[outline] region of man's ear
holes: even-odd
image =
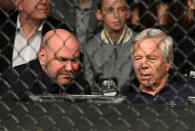
[[[169,71],[170,67],[171,69],[172,61],[172,57],[167,63],[167,65],[166,70]]]
[[[103,20],[103,18],[102,13],[100,9],[97,9],[96,12],[96,18],[99,20]]]
[[[126,19],[129,19],[131,16],[131,14],[129,10],[127,12]]]
[[[40,64],[43,69],[45,68],[46,60],[47,56],[45,55],[47,55],[44,49],[40,49],[38,56]]]
[[[16,6],[18,10],[22,10],[22,1],[24,0],[16,0]]]
[[[191,1],[193,0],[187,0],[188,7],[192,10],[195,10],[195,4]]]

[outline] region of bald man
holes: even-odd
[[[79,65],[80,51],[78,42],[76,38],[69,32],[65,30],[61,29],[55,29],[57,30],[52,30],[46,33],[41,43],[41,47],[38,55],[38,59],[29,62],[29,63],[18,66],[11,70],[7,70],[3,75],[6,81],[0,82],[0,88],[2,88],[9,84],[11,89],[5,88],[7,89],[0,89],[0,94],[4,100],[15,100],[28,101],[30,100],[29,96],[39,94],[63,94],[61,93],[70,94],[91,94],[91,91],[87,81],[83,80],[77,73],[79,69]]]

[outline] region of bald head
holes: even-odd
[[[39,52],[39,59],[41,66],[48,76],[52,79],[54,79],[61,84],[65,85],[69,83],[70,83],[71,79],[75,76],[78,70],[79,64],[80,53],[78,41],[71,33],[65,30],[61,29],[55,29],[57,30],[52,30],[46,33],[43,39],[41,44],[41,48]]]
[[[75,36],[72,35],[69,31],[62,29],[54,29],[56,30],[52,30],[48,32],[45,34],[41,43],[41,47],[40,49],[46,48],[50,48],[53,49],[57,47],[67,46],[65,47],[69,48],[67,47],[73,47],[74,45],[74,47],[78,46],[77,48],[79,48],[79,46],[78,42]]]

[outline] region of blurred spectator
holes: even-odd
[[[39,51],[41,39],[42,35],[49,30],[55,28],[59,28],[59,27],[63,28],[68,29],[68,27],[55,19],[47,16],[50,10],[50,4],[48,0],[16,0],[17,10],[10,10],[8,11],[1,9],[1,14],[0,27],[1,31],[0,38],[1,42],[0,47],[1,54],[0,59],[0,72],[2,72],[7,68],[10,66],[14,66],[13,67],[18,65],[23,64],[33,59],[37,58],[37,52]]]
[[[157,15],[158,24],[163,25],[165,25],[167,21],[167,17],[168,3],[160,3],[160,2],[156,4],[156,17]]]
[[[3,75],[4,81],[0,83],[7,83],[9,84],[0,85],[0,96],[5,100],[14,100],[29,101],[32,95],[43,94],[63,94],[61,93],[68,94],[91,94],[87,81],[86,81],[79,77],[77,73],[79,68],[79,60],[80,54],[79,45],[77,39],[69,32],[65,30],[61,29],[55,29],[57,30],[52,30],[46,33],[42,40],[41,44],[41,48],[38,54],[38,59],[30,61],[31,62],[16,67],[13,69],[6,70]]]
[[[179,0],[181,1],[177,1],[170,5],[169,6],[169,13],[172,15],[168,15],[168,20],[166,24],[162,27],[166,27],[164,28],[168,29],[169,33],[173,38],[175,42],[174,55],[174,63],[177,70],[183,74],[189,75],[191,71],[195,71],[195,49],[194,51],[195,45],[194,46],[195,38],[195,29],[194,25],[195,21],[194,15],[195,7],[195,1],[193,0]]]
[[[140,6],[140,0],[128,0],[128,4],[127,2],[130,12],[131,12],[131,16],[130,19],[127,20],[127,22],[128,26],[134,30],[135,31],[139,31],[140,30],[139,27],[140,29],[139,25],[139,21],[140,11],[139,4]]]
[[[168,12],[167,14],[168,6],[168,4],[171,3],[171,0],[155,0],[157,1],[151,0],[145,0],[139,1],[141,0],[135,0],[135,1],[132,6],[133,6],[133,12],[134,16],[133,20],[134,22],[129,23],[130,27],[137,31],[142,31],[143,29],[158,26],[159,24],[163,25],[162,24],[166,23],[167,19]],[[136,21],[135,19],[136,17]]]
[[[138,18],[140,14],[139,10],[140,12],[140,10],[138,6],[140,4],[140,0],[129,0],[127,4],[128,4],[129,10],[131,11],[131,15],[130,19],[129,24],[135,25],[138,24],[139,18]]]
[[[94,35],[100,32],[103,27],[101,26],[101,22],[100,22],[96,19],[96,15],[97,1],[99,0],[53,0],[55,10],[52,10],[51,14],[52,16],[56,16],[59,18],[57,19],[64,20],[64,18],[68,25],[70,25],[74,31],[74,33],[76,36],[78,38],[81,50],[81,53],[83,53],[83,48],[88,40],[92,38],[93,36]]]
[[[190,80],[184,77],[180,77],[173,72],[173,75],[169,71],[171,67],[173,59],[173,41],[171,37],[167,35],[162,31],[158,29],[149,28],[136,35],[135,39],[131,47],[131,52],[136,76],[140,84],[136,88],[131,82],[131,86],[123,92],[129,99],[130,103],[137,104],[165,104],[173,106],[178,105],[184,105],[188,103],[188,96],[195,96],[195,79]]]
[[[94,36],[92,40],[89,41],[85,47],[84,61],[85,77],[91,83],[93,93],[99,93],[110,94],[106,92],[115,92],[124,86],[130,80],[129,76],[132,72],[131,66],[132,68],[131,58],[129,55],[129,49],[131,42],[134,37],[135,33],[126,25],[126,21],[130,16],[129,11],[127,5],[124,0],[100,0],[98,4],[98,8],[96,13],[97,19],[104,22],[104,29],[98,34]]]
[[[147,13],[145,15],[141,21],[141,22],[145,27],[146,28],[154,27],[159,25],[160,23],[161,25],[164,24],[167,20],[167,14],[168,4],[169,4],[171,0],[157,0],[159,1],[154,1],[146,2],[148,7]]]

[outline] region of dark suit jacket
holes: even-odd
[[[4,71],[2,79],[0,81],[0,96],[2,96],[2,99],[7,100],[15,100],[28,101],[30,100],[29,95],[34,94],[58,94],[61,87],[65,94],[82,94],[89,95],[91,94],[91,90],[89,86],[87,81],[86,81],[81,77],[80,77],[78,73],[77,75],[72,81],[69,85],[64,86],[60,86],[49,78],[45,72],[42,69],[38,59],[34,60],[29,62],[29,63],[18,66],[13,69],[11,68],[5,71]]]
[[[13,10],[9,11],[5,11],[0,13],[1,18],[0,23],[0,72],[2,72],[7,69],[7,67],[11,66],[12,64],[13,47],[14,45],[16,30],[16,25],[18,15],[18,11],[16,10]],[[71,31],[68,26],[64,23],[57,20],[51,17],[48,17],[43,21],[44,23],[42,31],[42,35],[43,35],[47,32],[52,29],[58,28],[62,28]]]
[[[56,17],[58,16],[59,19],[62,20],[65,18],[66,18],[66,24],[73,28],[70,29],[73,29],[74,33],[76,33],[76,8],[74,4],[73,5],[73,0],[55,0],[51,1],[55,4],[55,9],[56,11],[51,12],[51,16]],[[92,6],[89,18],[89,24],[85,26],[88,26],[87,31],[87,41],[91,39],[94,35],[95,34],[99,33],[103,28],[101,22],[96,19],[96,15],[97,1],[99,0],[92,0]],[[60,16],[64,16],[62,17],[60,19]]]

